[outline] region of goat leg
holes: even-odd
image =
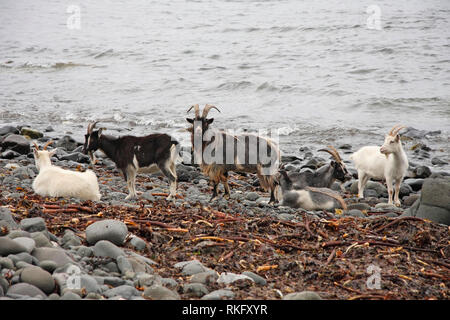
[[[395,206],[401,206],[401,203],[399,199],[399,195],[401,183],[401,179],[397,179],[395,183],[395,189],[394,202]]]

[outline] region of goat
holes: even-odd
[[[292,189],[302,189],[308,186],[315,187],[319,187],[330,188],[336,180],[344,182],[351,179],[351,175],[350,175],[337,150],[332,146],[328,146],[328,149],[323,149],[317,150],[330,153],[335,161],[332,161],[328,164],[323,166],[314,172],[308,171],[300,172],[289,172],[288,175],[292,183]]]
[[[389,198],[388,204],[392,204],[393,193],[392,186],[395,179],[395,194],[394,201],[396,206],[400,206],[399,193],[401,183],[408,169],[408,160],[406,154],[403,149],[401,141],[398,132],[405,127],[400,125],[395,125],[386,136],[384,143],[381,147],[375,146],[366,146],[361,148],[350,156],[353,161],[358,172],[358,198],[364,198],[364,188],[369,178],[385,179],[387,186]]]
[[[224,198],[230,198],[230,190],[227,179],[229,171],[239,172],[256,173],[259,179],[261,186],[266,190],[270,190],[270,198],[269,203],[274,203],[278,201],[275,198],[276,181],[275,176],[280,160],[280,151],[274,142],[267,138],[247,133],[235,135],[229,134],[223,131],[215,130],[210,130],[209,127],[214,120],[213,118],[207,118],[209,111],[214,108],[220,112],[218,108],[208,104],[204,107],[202,115],[200,117],[200,109],[198,104],[189,107],[188,114],[193,108],[195,112],[195,118],[189,118],[185,119],[193,126],[188,129],[191,133],[191,138],[194,160],[200,167],[204,174],[208,176],[213,185],[213,192],[210,201],[216,199],[218,195],[218,186],[221,181],[225,189]]]
[[[129,136],[114,137],[109,135],[102,134],[103,128],[93,131],[98,121],[88,124],[87,132],[83,149],[83,154],[90,154],[91,162],[95,162],[93,151],[100,150],[113,161],[122,173],[124,178],[127,183],[129,194],[125,199],[137,198],[135,186],[135,180],[137,173],[152,173],[160,171],[169,179],[170,185],[170,192],[166,200],[171,200],[176,194],[177,182],[176,163],[179,153],[179,143],[169,135],[157,133],[141,137]]]
[[[35,164],[39,172],[32,185],[34,192],[42,196],[59,197],[69,197],[78,198],[82,200],[88,200],[99,201],[101,197],[99,190],[98,182],[95,173],[90,170],[83,172],[69,171],[51,164],[51,158],[55,153],[57,149],[50,151],[46,151],[47,147],[54,141],[50,141],[44,146],[42,151],[40,151],[38,145],[34,143],[33,155],[34,153]]]
[[[279,173],[279,178],[283,201],[282,200],[282,205],[294,208],[302,208],[306,210],[333,210],[337,208],[342,208],[343,210],[347,210],[346,204],[342,197],[337,193],[327,188],[318,188],[307,186],[302,189],[293,189],[293,183],[286,171],[280,168]]]

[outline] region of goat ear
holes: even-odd
[[[35,158],[39,158],[38,150],[34,148],[33,149],[33,153]]]
[[[397,134],[395,138],[395,140],[397,143],[400,139],[400,136]]]
[[[211,119],[207,119],[207,123],[210,124],[214,121],[214,118],[209,118]]]
[[[102,130],[103,132],[104,128],[99,128],[98,133],[98,138],[100,138],[102,134]]]
[[[49,153],[50,158],[56,154],[57,148],[56,148],[51,151]]]
[[[188,122],[192,124],[194,123],[194,119],[192,118],[186,118],[187,122]]]

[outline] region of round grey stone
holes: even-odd
[[[108,298],[111,298],[117,296],[127,299],[132,298],[130,297],[139,295],[139,291],[135,288],[133,286],[127,285],[122,285],[115,288],[110,289],[106,291],[102,294]]]
[[[31,238],[27,237],[18,237],[13,240],[25,247],[27,252],[30,253],[33,251],[36,245],[35,241]]]
[[[45,231],[46,230],[46,226],[45,221],[43,218],[39,217],[34,217],[36,218],[26,218],[21,220],[20,222],[20,226],[22,230],[29,232]]]
[[[322,298],[316,292],[310,291],[303,291],[301,292],[297,292],[291,293],[283,297],[283,300],[322,300]]]
[[[51,260],[42,260],[44,261],[40,261],[39,266],[40,267],[50,273],[53,273],[57,268],[57,263]]]
[[[23,270],[21,274],[21,281],[33,285],[37,287],[47,294],[51,293],[55,287],[55,282],[50,273],[42,269],[43,268],[32,266],[34,267],[28,267]]]
[[[246,272],[242,272],[242,274],[247,276],[254,280],[255,283],[261,285],[266,285],[267,283],[266,279],[254,273],[249,271],[244,271]]]
[[[183,291],[184,293],[192,295],[196,297],[201,297],[209,293],[209,290],[203,284],[199,283],[190,283],[185,285],[184,284]]]
[[[45,293],[41,290],[35,286],[27,283],[18,283],[13,285],[8,289],[7,294],[8,295],[22,295],[32,297],[39,296],[43,298],[47,297]]]
[[[57,267],[61,267],[69,263],[73,263],[73,260],[68,256],[64,250],[56,248],[41,247],[39,248],[35,248],[32,253],[32,255],[40,261],[46,260],[50,260],[55,262],[57,265]]]
[[[150,287],[146,288],[143,294],[144,297],[148,299],[157,300],[179,300],[180,296],[175,292],[167,288],[157,284]]]
[[[107,219],[107,220],[98,221],[90,225],[86,229],[86,238],[89,244],[93,245],[94,244],[101,240],[107,240],[117,245],[123,245],[128,232],[127,226],[122,222],[118,220]]]
[[[6,256],[10,254],[14,254],[27,251],[26,247],[25,247],[19,243],[13,240],[8,237],[0,237],[0,256]]]
[[[82,300],[82,298],[78,295],[77,294],[70,291],[66,291],[60,298],[59,300]]]
[[[220,289],[211,292],[202,297],[201,300],[221,300],[225,298],[233,299],[235,295],[233,291],[226,289]]]
[[[120,256],[121,256],[125,255],[124,251],[109,241],[105,240],[101,240],[97,242],[96,243],[93,249],[94,250],[94,254],[95,256],[104,257],[109,257],[115,259],[116,259]]]

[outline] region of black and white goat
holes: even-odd
[[[337,150],[332,146],[328,146],[328,149],[320,149],[319,151],[327,152],[335,159],[328,164],[323,166],[314,172],[309,171],[297,172],[289,172],[288,175],[290,180],[292,184],[292,189],[302,189],[308,186],[313,187],[317,187],[330,188],[336,180],[343,182],[351,179],[351,175],[350,175]]]
[[[188,129],[191,133],[191,139],[193,151],[193,155],[195,163],[199,164],[204,174],[208,176],[213,185],[212,201],[218,196],[218,186],[221,181],[225,190],[224,198],[230,197],[230,189],[227,180],[229,171],[240,172],[254,173],[258,176],[261,186],[266,190],[270,190],[270,203],[276,202],[275,195],[275,191],[277,184],[275,177],[280,161],[280,151],[274,142],[267,138],[252,134],[245,134],[232,135],[223,131],[217,130],[211,130],[209,127],[214,120],[213,118],[207,118],[209,111],[214,108],[220,112],[219,108],[206,104],[201,115],[199,105],[197,104],[190,107],[188,112],[194,109],[195,113],[195,118],[187,118],[186,120],[193,126]]]
[[[176,163],[179,153],[179,143],[169,135],[157,133],[141,137],[129,136],[114,137],[109,135],[102,134],[102,127],[95,131],[94,129],[98,121],[88,125],[83,152],[90,155],[91,161],[95,162],[93,152],[99,149],[111,159],[122,172],[128,186],[129,194],[125,199],[136,198],[137,194],[135,188],[135,178],[138,173],[152,173],[160,171],[169,179],[170,185],[170,193],[167,199],[170,200],[176,195],[177,182]]]
[[[395,180],[395,193],[394,202],[396,206],[400,206],[399,193],[400,187],[408,168],[408,160],[400,139],[399,131],[406,127],[399,125],[395,125],[386,136],[384,143],[381,147],[375,146],[366,146],[361,148],[350,157],[353,161],[358,172],[358,198],[364,198],[364,188],[367,182],[370,178],[385,179],[388,191],[389,198],[388,203],[393,204],[393,194],[392,185]]]

